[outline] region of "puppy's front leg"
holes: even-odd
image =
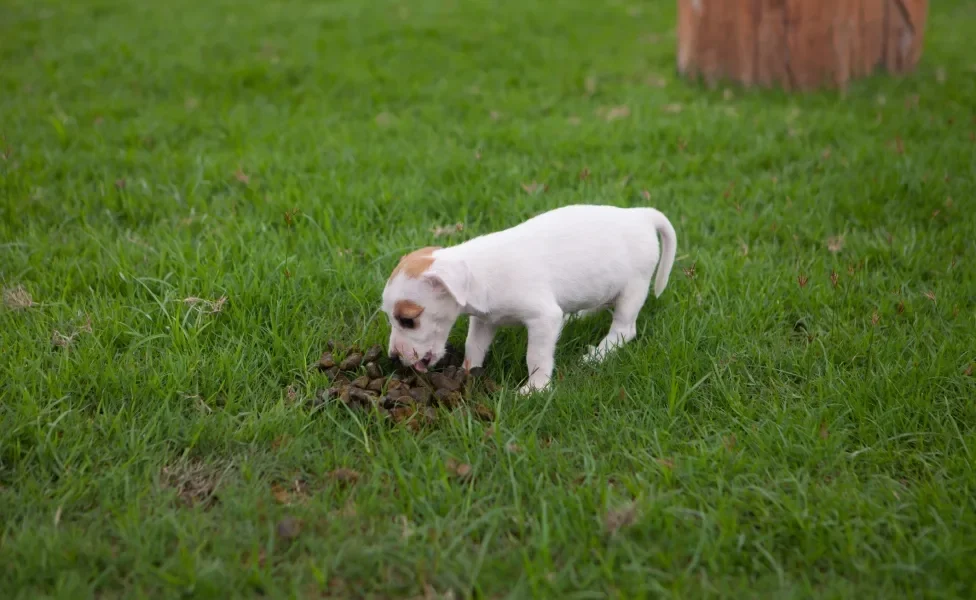
[[[474,368],[482,366],[488,349],[493,339],[496,330],[495,326],[478,317],[472,315],[469,318],[469,329],[466,341],[465,348],[464,368],[469,371]]]
[[[563,322],[563,314],[558,309],[551,314],[530,320],[526,322],[528,333],[527,364],[529,375],[527,384],[518,390],[522,394],[528,394],[546,387],[551,379],[554,363],[554,353]]]

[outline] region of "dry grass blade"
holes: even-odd
[[[68,335],[64,334],[57,330],[54,330],[52,334],[52,345],[59,348],[66,349],[70,347],[78,333]]]
[[[184,303],[191,307],[196,308],[202,312],[209,314],[215,314],[221,312],[227,300],[227,296],[222,296],[216,300],[209,300],[197,297],[188,297],[182,300]]]
[[[464,224],[459,222],[455,224],[447,226],[437,226],[431,227],[429,231],[436,237],[440,237],[462,232],[464,228]]]
[[[611,108],[607,110],[604,117],[606,121],[611,122],[618,120],[627,118],[631,115],[631,111],[629,107],[625,105],[611,107]]]
[[[75,340],[80,334],[85,333],[89,334],[93,332],[90,316],[85,315],[85,322],[79,326],[70,334],[63,333],[57,329],[53,330],[51,340],[53,345],[58,348],[67,349],[73,344]]]
[[[585,90],[587,96],[591,96],[595,94],[597,90],[597,86],[598,82],[596,77],[592,75],[586,77],[584,82]]]
[[[535,181],[528,183],[522,183],[521,186],[524,191],[530,195],[534,195],[540,192],[546,191],[548,190],[548,186],[542,183],[536,182]]]
[[[663,88],[667,86],[667,80],[663,77],[656,75],[650,75],[646,80],[647,85],[658,88]]]

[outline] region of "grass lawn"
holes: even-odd
[[[693,86],[674,76],[674,2],[494,1],[5,0],[0,8],[0,527],[0,580],[6,597],[444,596],[581,598],[649,595],[749,597],[974,597],[976,557],[976,240],[976,7],[963,0],[932,1],[924,59],[913,76],[859,81],[847,92],[804,95]],[[636,340],[598,369],[578,360],[607,331],[608,315],[574,323],[562,333],[553,391],[522,399],[513,392],[526,378],[524,329],[504,330],[492,348],[485,368],[505,389],[483,401],[495,412],[490,424],[467,410],[441,411],[435,424],[418,432],[315,400],[328,378],[312,369],[330,338],[365,346],[386,341],[388,326],[377,308],[386,276],[404,252],[504,228],[548,208],[581,202],[655,206],[670,216],[678,232],[678,261],[665,294],[645,304]],[[336,480],[339,467],[359,473],[355,483]],[[470,465],[470,478],[454,477],[454,462]],[[464,225],[438,238],[431,228]],[[451,338],[463,345],[464,318]]]

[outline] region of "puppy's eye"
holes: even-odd
[[[402,327],[406,329],[414,329],[416,324],[414,318],[398,317],[397,320]]]

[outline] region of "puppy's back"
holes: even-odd
[[[491,279],[521,291],[538,290],[566,300],[565,309],[601,304],[612,299],[626,283],[636,277],[649,278],[659,258],[659,245],[650,209],[594,205],[571,205],[540,214],[508,229],[475,238],[451,249],[477,268],[492,273]]]

